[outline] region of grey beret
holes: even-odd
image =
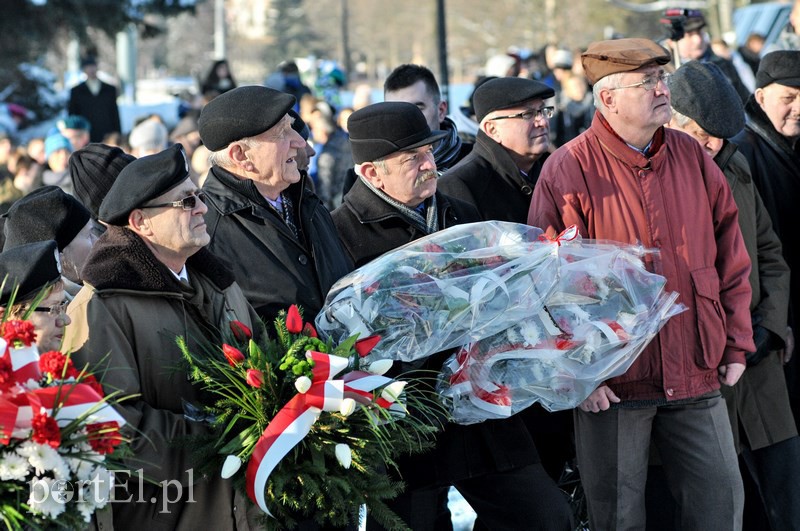
[[[684,64],[672,75],[669,86],[671,94],[671,104],[674,110],[696,121],[699,126],[712,136],[719,138],[731,138],[744,128],[745,116],[743,105],[737,91],[718,67],[712,63],[697,61],[691,61]]]

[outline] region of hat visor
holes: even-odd
[[[790,78],[783,79],[775,80],[774,83],[790,87],[800,87],[800,77],[794,77]]]
[[[437,130],[432,132],[429,136],[413,144],[408,146],[404,146],[400,151],[406,151],[411,150],[416,148],[434,143],[443,138],[449,134],[447,131],[441,131]]]

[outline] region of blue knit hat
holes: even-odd
[[[47,137],[45,141],[45,156],[48,160],[53,153],[61,149],[65,149],[72,153],[72,145],[69,139],[60,133],[56,133]]]

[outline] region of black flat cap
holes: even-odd
[[[0,305],[5,307],[8,303],[15,286],[19,286],[15,303],[32,299],[44,288],[58,281],[61,276],[61,268],[58,256],[57,245],[55,241],[44,241],[26,244],[3,251],[0,255],[0,282],[4,280],[0,297]]]
[[[235,141],[260,134],[277,124],[295,104],[295,98],[288,94],[262,86],[243,86],[234,89],[214,98],[202,109],[198,122],[200,137],[207,149],[211,151],[219,151]]]
[[[674,72],[670,80],[671,104],[676,111],[696,121],[699,126],[712,136],[719,138],[731,138],[744,128],[745,122],[744,108],[738,93],[716,64],[698,61],[689,61]]]
[[[684,21],[684,30],[687,32],[696,31],[702,29],[707,26],[706,20],[702,13],[696,10],[685,10],[687,13],[686,17]]]
[[[63,251],[86,225],[90,219],[90,212],[74,197],[56,186],[44,186],[33,191],[13,204],[4,216],[6,220],[4,225],[5,241],[3,249],[7,250],[22,244],[55,239],[59,251]]]
[[[484,117],[492,111],[513,107],[530,100],[537,99],[546,99],[554,96],[555,92],[552,88],[542,82],[518,77],[500,77],[485,82],[476,89],[473,95],[473,101],[477,122],[482,121]]]
[[[796,50],[790,51],[786,50],[784,51],[775,51],[767,54],[761,59],[756,76],[756,88],[762,88],[773,83],[791,87],[800,87],[800,50]]]
[[[291,127],[306,141],[310,138],[310,130],[308,126],[305,122],[299,115],[299,114],[292,109],[290,109],[288,113],[294,120]]]
[[[120,172],[131,162],[137,159],[126,153],[120,148],[99,143],[92,143],[72,153],[69,160],[69,169],[74,187],[75,195],[91,213],[94,218],[98,217],[101,202],[110,189]]]
[[[99,219],[110,225],[123,226],[127,224],[130,212],[181,184],[189,175],[189,164],[182,146],[177,143],[169,148],[156,154],[143,157],[136,160],[127,165],[120,173],[100,206]]]
[[[423,114],[414,104],[403,102],[382,102],[367,106],[352,113],[348,119],[348,127],[353,159],[356,164],[378,160],[395,152],[409,150],[436,142],[448,133],[441,131],[431,131]]]

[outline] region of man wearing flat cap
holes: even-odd
[[[382,254],[429,234],[459,224],[481,221],[480,215],[473,205],[437,192],[437,173],[433,145],[448,133],[431,130],[424,115],[416,105],[405,102],[381,102],[358,110],[349,117],[348,128],[358,179],[332,216],[347,251],[356,266],[360,267]],[[434,529],[443,510],[442,503],[451,484],[459,490],[478,515],[478,527],[489,529],[570,529],[570,511],[564,497],[539,464],[535,446],[522,421],[517,417],[466,426],[448,424],[432,452],[408,457],[400,461],[400,473],[409,488],[391,506],[411,529]],[[443,357],[426,362],[431,370],[440,370]]]
[[[205,529],[249,529],[246,515],[248,506],[242,494],[235,493],[231,483],[216,476],[201,479],[192,469],[196,466],[189,448],[180,445],[181,437],[205,432],[204,424],[184,416],[184,403],[200,403],[200,394],[182,369],[182,356],[175,337],[182,336],[194,353],[206,352],[208,344],[220,344],[220,331],[229,329],[230,321],[237,320],[250,327],[259,321],[227,268],[205,249],[209,239],[204,218],[207,209],[202,200],[203,194],[189,178],[188,162],[180,144],[159,153],[130,162],[120,173],[100,206],[100,219],[108,225],[106,232],[98,239],[83,270],[84,286],[67,309],[72,321],[65,337],[65,347],[80,364],[88,362],[105,368],[103,384],[107,391],[117,390],[137,398],[124,402],[121,412],[132,430],[134,458],[128,463],[129,470],[143,469],[143,483],[135,472],[129,477],[117,475],[116,500],[132,500],[113,504],[114,525],[126,529],[188,530]],[[158,503],[136,503],[153,498]],[[172,487],[179,481],[183,491]]]
[[[633,39],[594,42],[582,56],[583,67],[592,85],[597,112],[589,129],[554,152],[545,163],[531,203],[528,224],[544,228],[551,236],[574,224],[584,238],[636,243],[660,251],[644,258],[646,268],[667,278],[666,290],[677,292],[686,311],[671,318],[625,374],[602,383],[574,412],[577,453],[592,529],[644,529],[645,523],[644,490],[651,437],[661,456],[670,490],[678,500],[681,529],[740,529],[742,524],[743,488],[725,403],[719,392],[720,384],[734,386],[745,369],[745,352],[756,352],[750,318],[750,262],[737,221],[737,209],[724,175],[700,145],[688,135],[663,127],[671,119],[670,94],[664,67],[670,60],[669,53],[650,39]]]
[[[247,297],[260,316],[270,321],[291,304],[297,304],[305,310],[305,318],[311,321],[323,305],[326,294],[335,281],[350,271],[352,265],[339,239],[329,213],[319,198],[305,186],[305,178],[298,170],[297,155],[306,148],[306,142],[292,127],[292,117],[288,114],[295,101],[291,95],[261,86],[245,86],[228,91],[205,106],[199,118],[199,131],[204,144],[210,151],[211,168],[203,187],[208,199],[209,210],[206,216],[211,242],[208,249],[229,264]]]
[[[800,243],[796,231],[797,208],[800,200],[800,148],[797,143],[800,138],[800,51],[776,51],[763,56],[756,75],[756,90],[744,105],[748,120],[744,130],[733,139],[749,163],[754,181],[772,221],[773,227],[781,241],[785,260],[793,273],[789,293],[789,326],[796,331],[800,325],[800,275],[794,273],[800,271]],[[787,346],[786,373],[789,392],[796,422],[800,419],[800,364],[796,356],[790,358],[794,341],[790,338],[791,344]]]
[[[92,224],[89,211],[73,196],[54,186],[45,186],[35,190],[26,196],[16,201],[4,216],[5,220],[4,231],[5,236],[4,251],[22,244],[40,241],[56,240],[63,271],[65,289],[72,296],[76,295],[82,284],[81,271],[96,238],[92,231]]]
[[[472,152],[442,176],[439,187],[442,192],[475,205],[484,220],[495,220],[522,223],[526,218],[531,196],[549,148],[549,119],[553,114],[554,108],[546,105],[545,100],[554,96],[553,89],[541,82],[517,77],[504,77],[490,80],[478,87],[473,96],[476,117],[480,128]]]

